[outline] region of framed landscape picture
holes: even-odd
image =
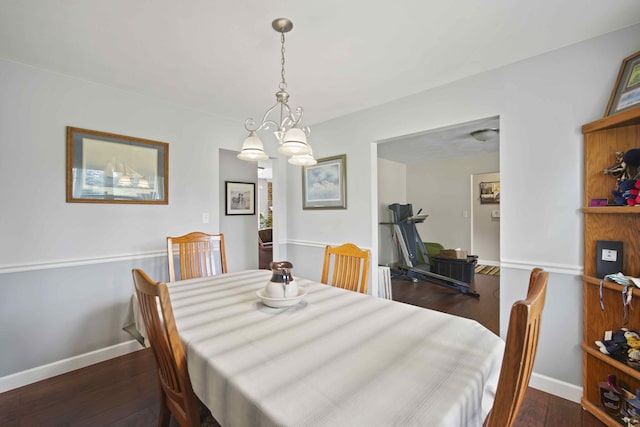
[[[305,166],[302,171],[302,175],[303,209],[346,209],[347,205],[346,170],[346,154],[319,159],[316,165],[310,166]]]
[[[225,181],[225,193],[226,215],[255,215],[255,183],[239,182]]]
[[[78,203],[111,203],[168,204],[168,144],[163,142],[67,126],[66,202]]]

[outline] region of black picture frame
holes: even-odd
[[[255,215],[256,211],[256,202],[255,183],[245,182],[225,181],[225,215]]]
[[[623,242],[619,241],[614,241],[596,240],[596,277],[603,278],[607,275],[621,273],[623,270],[623,260],[624,256],[623,249]]]

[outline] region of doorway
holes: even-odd
[[[258,265],[260,269],[269,269],[269,265],[273,259],[273,234],[272,230],[273,218],[273,164],[271,159],[258,162],[258,170],[257,174],[258,178],[258,201],[257,205],[258,211]]]
[[[499,246],[490,254],[475,234],[485,231],[480,225],[473,226],[473,217],[482,214],[480,208],[474,208],[474,201],[481,194],[474,194],[473,176],[499,171],[499,131],[493,133],[493,138],[481,141],[473,137],[470,133],[483,129],[500,129],[499,117],[495,116],[422,132],[397,137],[377,142],[378,165],[378,218],[380,222],[388,221],[388,205],[393,203],[412,204],[413,211],[428,215],[425,221],[417,226],[419,235],[425,242],[438,243],[447,248],[461,248],[484,260],[495,260],[499,264]],[[496,332],[499,327],[499,275],[474,274],[474,286],[478,287],[481,298],[477,299],[469,297],[456,298],[457,292],[430,283],[393,283],[394,297],[409,303],[469,317],[477,313],[481,318],[475,319]],[[379,225],[378,238],[379,263],[390,265],[399,258],[389,230]],[[499,218],[492,222],[499,233]],[[494,206],[491,210],[499,212],[499,204]],[[494,241],[499,243],[499,236]]]
[[[471,205],[471,251],[475,254],[482,254],[478,261],[479,264],[487,266],[499,266],[500,254],[500,172],[476,174],[471,176],[471,191],[472,196]]]

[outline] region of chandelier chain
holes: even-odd
[[[281,34],[281,78],[282,80],[279,86],[281,90],[285,90],[287,86],[285,78],[285,46],[284,48],[285,42],[285,34],[283,31]]]

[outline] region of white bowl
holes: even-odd
[[[307,293],[306,289],[299,287],[298,290],[298,295],[294,297],[284,298],[271,298],[264,295],[264,288],[256,291],[257,296],[261,299],[264,304],[270,307],[275,308],[289,307],[298,304]]]

